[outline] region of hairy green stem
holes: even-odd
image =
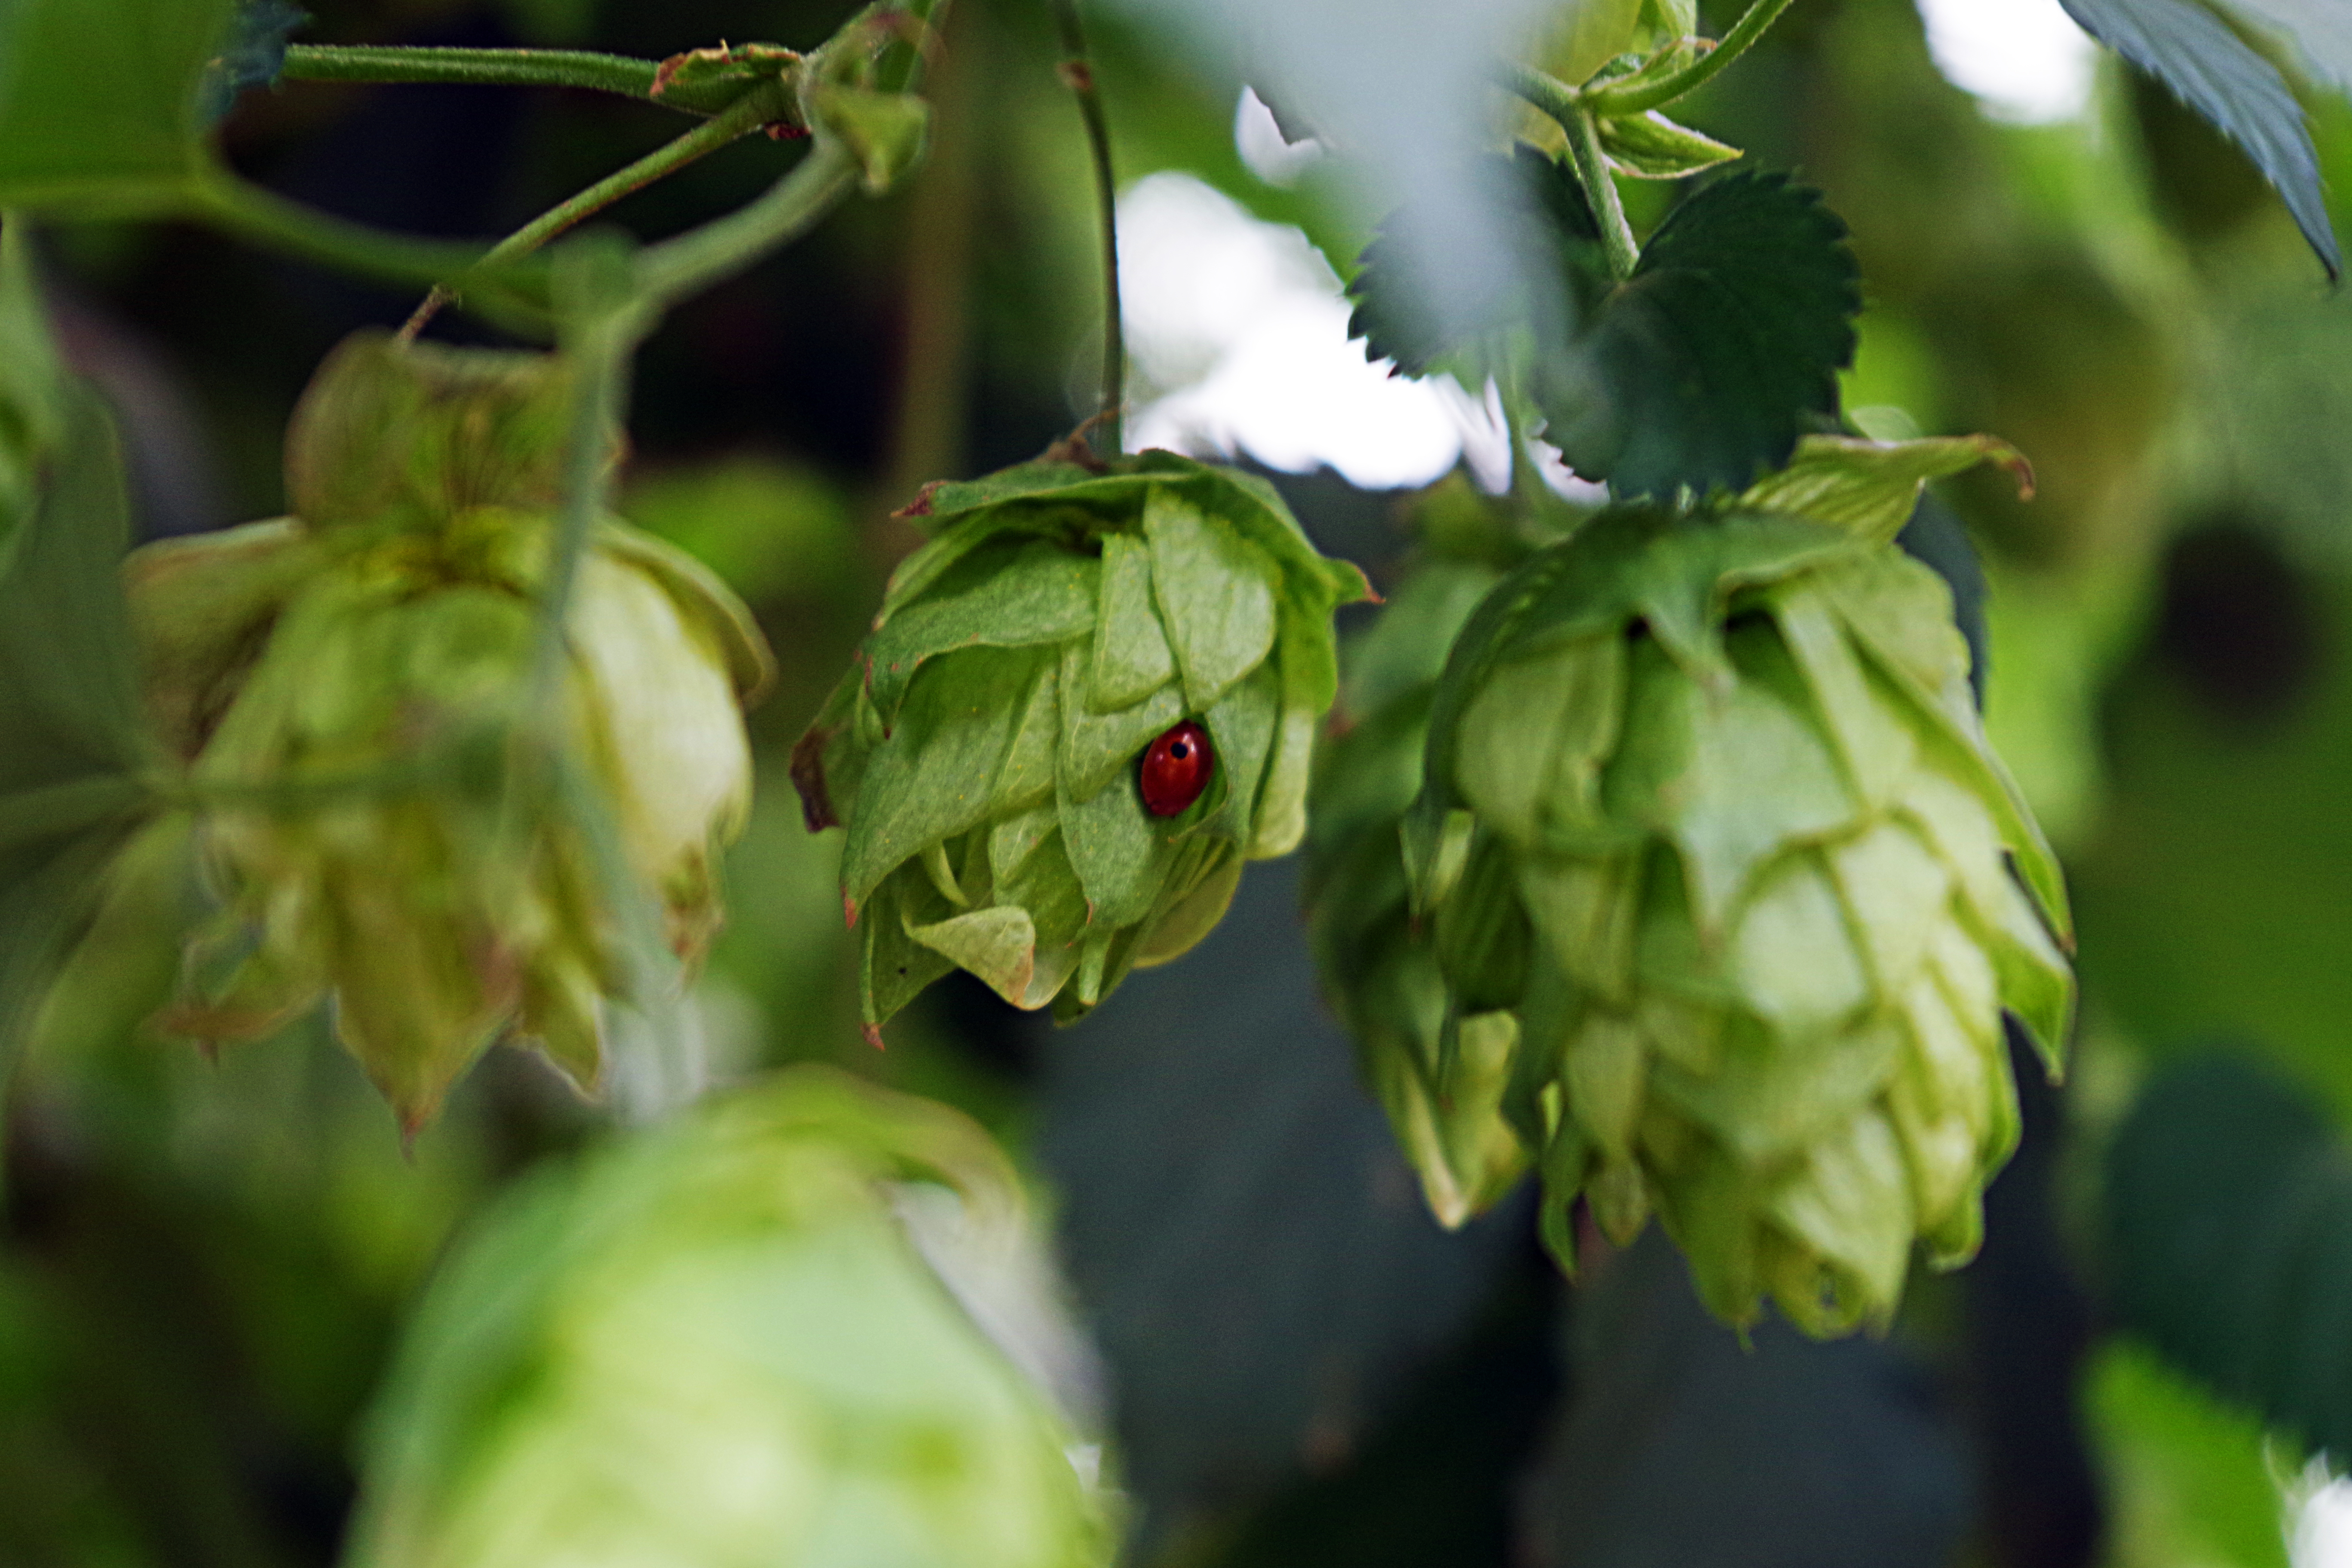
[[[684,91],[655,98],[659,63],[630,57],[576,50],[467,48],[386,46],[294,46],[288,47],[282,80],[391,84],[419,83],[494,86],[546,86],[593,89],[656,102],[691,112],[709,112]]]
[[[1591,113],[1578,112],[1563,120],[1575,172],[1596,215],[1612,275],[1621,280],[1631,277],[1639,260],[1639,247],[1623,208],[1622,202],[1600,142],[1597,124]]]
[[[1691,92],[1736,61],[1764,34],[1788,6],[1791,0],[1755,0],[1714,50],[1666,79],[1619,92],[1603,87],[1585,97],[1584,102],[1592,112],[1609,117],[1631,115],[1659,108]]]
[[[1053,0],[1065,55],[1061,75],[1077,100],[1090,147],[1100,232],[1106,313],[1097,445],[1115,455],[1123,449],[1122,423],[1125,393],[1126,358],[1116,216],[1116,177],[1107,121],[1075,0]]]
[[[475,268],[494,268],[536,251],[573,226],[659,179],[791,112],[784,93],[779,89],[748,93],[726,110],[540,216],[483,254]],[[461,296],[462,279],[438,283],[401,331],[403,340],[412,342],[442,307]]]
[[[1582,110],[1583,100],[1577,89],[1543,71],[1517,61],[1504,60],[1496,63],[1493,81],[1565,126]]]

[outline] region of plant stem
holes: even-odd
[[[1583,99],[1591,111],[1608,117],[1630,115],[1654,110],[1683,97],[1713,78],[1744,54],[1780,16],[1791,0],[1756,0],[1713,50],[1669,78],[1620,93],[1602,88]]]
[[[593,89],[683,108],[687,105],[668,97],[652,98],[658,68],[656,62],[622,56],[574,50],[294,45],[287,49],[283,80],[369,83],[431,83],[495,86],[549,86]]]
[[[1597,126],[1592,115],[1579,110],[1563,120],[1574,169],[1596,216],[1612,275],[1622,281],[1632,275],[1639,259],[1639,249],[1600,142]]]
[[[1519,62],[1507,59],[1496,64],[1493,81],[1566,127],[1583,109],[1583,100],[1578,90],[1547,73]]]
[[[1101,237],[1106,312],[1100,407],[1097,419],[1103,447],[1115,456],[1123,449],[1122,428],[1126,364],[1116,213],[1117,184],[1108,126],[1075,0],[1053,0],[1065,53],[1061,68],[1062,78],[1076,98],[1090,145]]]
[[[743,96],[729,109],[540,216],[483,254],[474,265],[477,268],[496,267],[531,253],[580,223],[657,180],[789,113],[783,92],[756,90]],[[412,342],[444,305],[460,297],[461,283],[440,281],[401,330],[401,339]]]

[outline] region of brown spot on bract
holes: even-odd
[[[833,730],[813,727],[796,742],[790,760],[789,775],[802,803],[807,830],[814,833],[842,825],[829,796],[823,753],[836,731]]]

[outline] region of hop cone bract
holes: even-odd
[[[870,1029],[952,967],[973,972],[1013,1005],[1074,1017],[1098,1003],[1131,966],[1168,961],[1190,948],[1221,918],[1246,858],[1281,856],[1301,840],[1313,735],[1337,689],[1333,608],[1369,593],[1360,572],[1318,554],[1271,488],[1232,471],[1158,451],[1096,468],[1046,460],[969,485],[934,486],[911,512],[934,536],[901,565],[852,669],[795,752],[794,772],[813,829],[843,824],[845,911],[863,933],[862,1005]],[[1214,765],[1198,796],[1168,816],[1151,810],[1138,773],[1151,742],[1189,721],[1206,732]]]
[[[260,1037],[331,994],[337,1029],[413,1131],[478,1052],[509,1029],[537,1044],[584,1089],[599,1079],[602,1000],[616,989],[620,930],[599,837],[664,904],[674,950],[692,958],[719,921],[714,857],[747,809],[751,766],[740,706],[765,679],[769,655],[746,611],[711,574],[672,549],[616,521],[603,522],[578,565],[551,680],[542,679],[541,616],[570,405],[568,368],[546,356],[402,346],[373,333],[348,342],[313,382],[289,433],[290,518],[142,548],[127,566],[152,706],[166,739],[186,760],[200,800],[199,850],[226,907],[194,941],[166,1028],[212,1043]],[[556,760],[524,763],[513,742],[524,731],[551,737]]]
[[[1982,738],[1968,686],[1968,658],[1943,582],[1889,543],[1785,515],[1749,510],[1691,519],[1626,507],[1534,558],[1490,594],[1457,643],[1433,704],[1423,792],[1406,825],[1407,859],[1449,990],[1439,1079],[1487,1072],[1472,1026],[1498,1012],[1517,1020],[1504,1108],[1541,1161],[1553,1245],[1567,1251],[1566,1209],[1580,1193],[1608,1234],[1628,1239],[1654,1210],[1688,1254],[1704,1298],[1723,1317],[1746,1321],[1769,1293],[1800,1326],[1824,1334],[1891,1315],[1916,1238],[1941,1263],[1965,1259],[1979,1242],[1980,1189],[2014,1144],[2017,1118],[2000,1020],[2004,1007],[2021,1015],[2054,1062],[2072,1005],[2062,886],[2047,848]]]

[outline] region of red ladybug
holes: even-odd
[[[1170,817],[1181,814],[1202,795],[1213,774],[1214,754],[1206,732],[1198,723],[1187,720],[1160,735],[1145,750],[1139,766],[1139,784],[1147,811],[1157,817]]]

